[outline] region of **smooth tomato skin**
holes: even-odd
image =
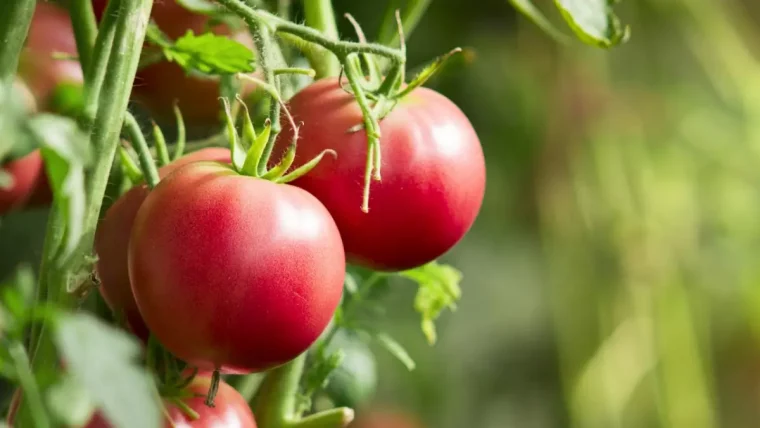
[[[12,160],[3,165],[2,169],[12,177],[14,183],[7,189],[0,188],[0,215],[22,207],[26,206],[29,201],[31,196],[39,182],[45,175],[43,163],[40,151],[36,150],[18,159]]]
[[[213,408],[206,406],[204,400],[210,386],[210,379],[206,377],[197,377],[185,391],[190,394],[199,396],[182,399],[189,407],[198,413],[199,419],[192,420],[175,405],[167,402],[167,409],[168,417],[164,424],[166,428],[257,428],[254,416],[244,398],[233,388],[225,382],[220,382]],[[86,428],[112,428],[111,424],[100,414],[95,414]]]
[[[54,52],[64,53],[76,56],[77,52],[76,43],[70,18],[66,10],[52,3],[44,2],[38,2],[35,9],[26,41],[25,47],[20,58],[19,74],[31,90],[39,105],[42,110],[47,110],[50,96],[54,89],[61,83],[70,83],[79,85],[83,84],[83,73],[79,62],[75,60],[66,60],[51,58]]]
[[[149,192],[147,186],[139,185],[126,192],[111,206],[97,228],[95,242],[95,248],[98,259],[96,267],[101,284],[99,289],[104,299],[113,311],[123,317],[131,331],[145,342],[150,335],[135,302],[129,279],[128,266],[128,245],[133,223],[139,209]],[[186,155],[159,169],[159,177],[162,179],[180,167],[196,161],[211,161],[231,163],[230,149],[222,148],[205,148]]]
[[[129,245],[129,273],[135,298],[146,325],[165,347],[178,357],[202,369],[218,368],[226,372],[239,373],[263,371],[288,362],[308,349],[328,325],[341,299],[345,269],[345,256],[337,227],[327,211],[313,196],[299,188],[244,176],[221,164],[199,162],[180,168],[160,182],[144,202],[136,218]]]
[[[481,207],[485,189],[485,161],[479,140],[470,122],[458,107],[439,93],[426,88],[419,88],[401,102],[381,123],[382,182],[373,181],[370,189],[369,214],[360,211],[367,152],[365,131],[347,133],[348,129],[363,122],[361,112],[353,97],[338,86],[338,79],[325,79],[316,82],[295,95],[288,104],[296,123],[302,122],[295,165],[301,165],[327,148],[335,150],[338,158],[325,157],[316,168],[292,183],[312,193],[327,207],[340,229],[349,262],[378,270],[395,271],[416,267],[438,258],[459,242],[472,225]],[[279,156],[292,139],[292,129],[283,121],[284,130],[278,141]]]

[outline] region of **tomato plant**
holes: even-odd
[[[172,353],[198,367],[240,372],[261,371],[283,364],[304,352],[326,328],[340,300],[345,266],[343,248],[336,226],[326,210],[313,196],[298,188],[240,175],[230,168],[219,164],[195,163],[179,169],[161,181],[145,200],[136,217],[129,245],[129,275],[137,304],[147,326]]]
[[[306,88],[290,100],[289,108],[296,121],[302,122],[296,165],[326,149],[334,149],[338,154],[337,159],[328,159],[293,184],[311,192],[327,207],[339,227],[349,261],[374,269],[395,271],[416,267],[442,256],[461,239],[473,224],[482,203],[485,187],[485,164],[479,140],[468,119],[451,101],[430,89],[418,88],[400,101],[398,106],[379,123],[382,137],[382,180],[373,184],[368,214],[360,210],[368,151],[365,132],[346,132],[362,122],[362,112],[352,95],[344,90],[336,79],[323,79]],[[293,131],[286,126],[281,137],[287,142]]]
[[[137,185],[124,194],[111,206],[98,227],[95,239],[95,249],[98,259],[96,267],[101,285],[99,289],[108,305],[117,315],[117,319],[123,319],[132,331],[145,341],[148,336],[148,330],[143,321],[134,299],[129,279],[127,258],[129,239],[136,216],[149,191],[146,185]],[[230,150],[223,148],[206,148],[186,155],[160,169],[159,174],[162,178],[184,165],[198,161],[213,161],[230,163]]]

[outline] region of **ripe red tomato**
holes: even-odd
[[[124,320],[133,333],[142,339],[147,340],[149,333],[135,302],[130,284],[128,270],[128,245],[133,223],[139,209],[149,192],[144,184],[131,189],[119,198],[110,208],[98,226],[95,241],[95,248],[98,259],[96,267],[101,284],[99,290],[111,309],[119,316],[123,316]],[[178,168],[189,163],[199,161],[214,161],[227,163],[231,162],[230,151],[225,148],[207,148],[189,154],[159,169],[160,178],[165,177]]]
[[[214,368],[237,373],[263,371],[290,361],[308,349],[329,323],[340,301],[345,271],[345,256],[337,227],[327,211],[314,197],[299,188],[239,175],[226,165],[202,162],[182,167],[167,177],[150,193],[137,214],[129,245],[129,273],[135,298],[146,325],[165,347],[178,357],[202,369]]]
[[[221,123],[221,111],[219,102],[220,92],[219,78],[209,76],[189,75],[177,64],[165,60],[140,69],[136,75],[133,93],[134,99],[151,113],[157,121],[169,122],[174,120],[173,106],[176,101],[189,128],[197,128],[201,129]],[[176,39],[184,35],[189,29],[197,35],[208,31],[209,17],[191,12],[173,0],[154,2],[151,16],[161,30],[171,39]],[[215,34],[228,36],[246,46],[252,49],[254,44],[247,30],[233,32],[227,25],[217,25],[209,29]],[[93,4],[98,16],[101,16],[106,4],[105,0],[94,0]],[[254,85],[247,83],[243,85],[241,97],[253,91]]]
[[[366,163],[367,145],[365,132],[346,133],[348,129],[363,122],[361,112],[353,97],[338,86],[338,79],[324,79],[313,84],[297,94],[289,101],[289,108],[297,123],[303,121],[295,165],[300,165],[326,149],[334,149],[338,155],[336,159],[325,157],[316,168],[293,183],[315,195],[328,209],[339,227],[349,262],[379,270],[395,271],[416,267],[438,258],[455,245],[471,227],[481,206],[485,188],[485,163],[481,145],[471,124],[458,107],[445,97],[430,89],[420,88],[410,94],[381,122],[382,182],[372,181],[368,214],[361,211],[364,172]],[[284,129],[279,141],[280,154],[291,139],[292,131],[284,120]]]
[[[83,74],[79,62],[75,60],[54,59],[52,53],[62,53],[77,56],[76,44],[70,18],[66,10],[52,3],[38,1],[31,23],[24,50],[20,58],[19,75],[29,87],[42,110],[48,109],[51,94],[59,84],[68,83],[79,85],[83,84]]]
[[[168,418],[164,424],[166,428],[253,428],[257,427],[254,417],[245,399],[233,388],[225,382],[220,382],[218,391],[214,401],[215,407],[211,408],[203,404],[210,385],[210,379],[206,377],[197,377],[185,391],[192,396],[183,400],[190,408],[198,413],[198,419],[193,420],[174,404],[166,402]],[[111,424],[100,414],[95,414],[86,428],[112,428]]]
[[[18,159],[12,160],[3,165],[2,169],[12,177],[13,181],[12,185],[6,189],[0,188],[0,214],[4,214],[8,212],[19,208],[28,206],[33,199],[34,192],[41,192],[40,188],[43,180],[47,181],[40,151],[36,150]]]

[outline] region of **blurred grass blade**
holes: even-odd
[[[579,39],[585,43],[602,48],[610,48],[625,42],[629,38],[630,30],[628,26],[623,26],[612,10],[612,6],[618,0],[555,0],[556,5],[567,23]]]

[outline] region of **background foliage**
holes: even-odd
[[[468,50],[429,83],[460,105],[478,130],[488,161],[488,187],[484,207],[472,233],[445,259],[464,272],[462,299],[455,314],[445,313],[438,323],[438,344],[431,350],[419,328],[419,318],[411,304],[416,289],[399,283],[387,297],[391,314],[383,327],[406,346],[418,365],[411,374],[396,360],[379,351],[379,389],[372,405],[417,414],[428,427],[680,427],[752,427],[760,417],[760,283],[756,260],[760,239],[759,161],[760,68],[755,50],[760,24],[760,8],[752,0],[645,0],[624,2],[615,10],[634,31],[629,42],[613,50],[599,50],[576,43],[558,44],[502,0],[436,0],[408,43],[410,64],[419,64],[457,45]],[[19,261],[40,259],[46,211],[29,211],[8,216],[0,225],[0,271],[5,277]],[[335,1],[336,12],[352,12],[370,34],[377,34],[383,8],[373,2]],[[536,2],[554,22],[561,18],[548,2]],[[353,34],[348,22],[341,22],[341,34]]]

